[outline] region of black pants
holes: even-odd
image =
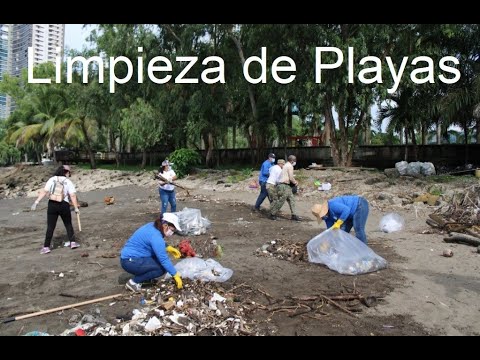
[[[47,217],[47,230],[44,245],[44,247],[49,247],[51,242],[58,218],[60,216],[63,222],[66,229],[69,240],[71,242],[75,241],[71,215],[70,207],[69,203],[65,201],[59,202],[49,200],[48,204]]]

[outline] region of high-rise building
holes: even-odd
[[[10,41],[11,39],[10,34],[11,26],[8,24],[0,24],[0,82],[6,72],[8,75],[11,71],[11,58],[9,57],[10,49]],[[0,94],[0,120],[7,118],[9,114],[10,104],[10,97],[4,94]]]
[[[23,69],[28,68],[28,48],[33,47],[33,66],[46,62],[54,62],[57,55],[56,48],[60,47],[63,53],[64,43],[65,24],[0,24],[1,32],[0,55],[0,80],[3,73],[8,73],[14,76],[20,76]],[[0,108],[0,118],[7,118],[13,109],[14,105],[9,101],[8,97],[0,95],[0,106],[2,106],[2,99],[4,99],[5,107],[3,115]],[[2,55],[6,58],[5,65],[2,65]]]

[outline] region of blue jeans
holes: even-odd
[[[133,281],[137,283],[141,283],[149,280],[157,278],[161,276],[165,273],[165,269],[161,265],[155,258],[151,257],[147,257],[143,258],[133,258],[121,259],[121,265],[124,270],[131,274],[135,275]]]
[[[255,206],[256,209],[260,209],[260,207],[263,202],[268,196],[268,192],[266,188],[266,182],[260,182],[261,190],[261,191],[257,199]],[[269,197],[270,203],[271,201]]]
[[[171,208],[171,212],[176,212],[176,197],[175,190],[170,191],[164,190],[160,188],[159,191],[161,203],[161,214],[165,213],[167,209],[168,203],[170,203]]]
[[[359,202],[355,213],[352,218],[347,219],[343,225],[342,223],[341,229],[349,233],[353,226],[357,238],[367,245],[367,239],[365,231],[365,228],[369,212],[369,206],[367,200],[362,197],[359,197]]]

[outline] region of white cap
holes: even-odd
[[[175,227],[178,231],[182,231],[180,227],[177,215],[176,215],[172,213],[164,213],[162,217],[162,221],[163,220],[175,226]]]

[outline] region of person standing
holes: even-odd
[[[267,181],[270,174],[269,172],[275,161],[275,154],[270,153],[267,159],[262,164],[260,170],[259,178],[259,182],[261,189],[260,193],[257,199],[253,209],[255,211],[259,211],[260,207],[263,202],[268,196],[268,192],[266,186]]]
[[[343,196],[335,197],[321,204],[315,204],[312,208],[312,213],[316,216],[319,223],[323,220],[325,221],[327,228],[341,229],[349,233],[353,227],[357,238],[367,245],[367,239],[365,229],[369,211],[369,205],[367,200],[361,196],[353,195],[348,196]]]
[[[158,175],[160,175],[159,180],[159,192],[161,204],[161,214],[164,214],[167,210],[168,204],[170,204],[170,212],[176,212],[176,197],[175,186],[171,182],[177,179],[176,173],[174,171],[171,167],[171,165],[168,160],[163,161]]]
[[[180,258],[181,254],[178,249],[167,245],[165,239],[173,235],[177,231],[181,231],[179,224],[178,217],[172,213],[164,213],[161,217],[152,222],[146,224],[137,229],[127,241],[121,251],[120,256],[120,263],[122,268],[127,272],[134,275],[134,278],[129,280],[125,286],[128,290],[135,292],[141,291],[142,283],[159,277],[168,272],[173,278],[179,290],[184,286],[179,272],[178,274],[167,253],[172,254],[176,259]]]
[[[298,182],[295,180],[294,175],[293,168],[296,164],[296,157],[293,155],[289,155],[287,161],[282,170],[279,184],[277,186],[277,199],[271,204],[270,213],[270,220],[277,220],[276,215],[286,201],[288,202],[291,212],[291,220],[300,221],[300,219],[296,213],[296,205],[293,192],[290,184],[298,185]]]
[[[271,167],[270,170],[270,174],[267,180],[266,187],[268,194],[269,199],[271,203],[275,202],[277,198],[277,186],[281,180],[282,170],[285,164],[285,160],[283,159],[278,159],[277,164]]]
[[[44,197],[49,193],[49,199],[47,213],[47,229],[44,244],[39,254],[46,254],[51,252],[50,246],[51,242],[58,218],[60,216],[66,229],[69,241],[69,245],[72,250],[81,246],[76,242],[72,223],[69,199],[71,199],[75,213],[79,214],[79,208],[76,193],[76,188],[69,178],[71,175],[71,168],[67,165],[61,165],[56,171],[53,177],[48,180],[44,188],[40,192],[38,197],[31,207],[32,212],[36,210],[37,206]]]

